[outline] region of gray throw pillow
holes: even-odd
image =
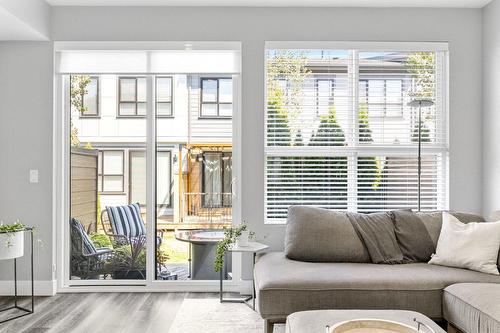
[[[304,206],[291,206],[288,211],[285,239],[285,254],[287,258],[294,260],[313,262],[339,262],[370,263],[370,258],[362,242],[356,233],[345,213],[317,208]]]
[[[395,227],[395,234],[400,248],[406,263],[417,262],[428,262],[435,250],[435,244],[431,238],[428,230],[420,217],[410,210],[398,210],[391,212],[392,219]]]
[[[413,212],[410,210],[399,210],[391,212],[395,228],[396,236],[400,247],[406,262],[425,262],[429,261],[432,254],[435,253],[438,239],[441,231],[442,221],[442,211],[426,212]],[[478,215],[474,214],[458,212],[449,212],[463,223],[476,222],[483,222],[484,218]]]
[[[355,230],[363,241],[373,263],[382,264],[399,264],[404,262],[402,253],[397,241],[395,233],[395,228],[389,213],[385,212],[380,213],[367,214],[351,213],[347,213],[348,216]]]

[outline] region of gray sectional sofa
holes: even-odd
[[[295,206],[289,209],[284,252],[272,252],[261,255],[256,262],[254,273],[259,313],[266,322],[266,332],[272,332],[273,323],[284,322],[287,316],[297,311],[328,309],[395,309],[416,311],[436,320],[443,319],[443,290],[449,286],[458,283],[500,283],[500,276],[481,273],[469,270],[433,265],[408,259],[413,254],[409,253],[404,254],[404,264],[373,264],[366,246],[346,213],[336,212],[313,208]],[[400,216],[409,221],[399,221],[404,228],[394,231],[397,241],[407,244],[414,242],[413,246],[425,252],[425,241],[418,238],[428,235],[433,247],[427,251],[434,250],[438,240],[442,219],[442,212],[426,213],[414,213],[405,211]],[[452,213],[463,222],[484,221],[482,217],[476,215]],[[423,230],[425,235],[416,235]],[[411,239],[414,231],[416,239]],[[409,229],[403,226],[407,222]],[[421,257],[422,253],[413,256]]]

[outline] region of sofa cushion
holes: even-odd
[[[410,210],[399,210],[391,212],[395,230],[395,234],[400,248],[406,263],[415,262],[428,262],[435,250],[435,246],[426,227],[418,215]]]
[[[288,211],[285,240],[285,253],[287,257],[291,259],[312,262],[370,262],[370,257],[362,242],[356,233],[345,213],[317,208],[301,206],[291,206]]]
[[[500,284],[480,283],[462,283],[449,286],[444,290],[443,301],[443,314],[445,319],[463,332],[474,333],[487,333],[500,332],[500,296]]]
[[[352,213],[346,213],[356,231],[362,240],[369,253],[372,263],[383,264],[394,264],[403,263],[403,255],[398,244],[396,237],[394,224],[389,213],[385,212],[381,212],[377,213],[368,214]]]
[[[441,229],[442,223],[442,211],[436,211],[434,212],[416,212],[415,214],[419,217],[429,233],[434,245],[434,250],[436,248]],[[450,212],[450,214],[454,216],[463,223],[476,222],[483,222],[486,220],[481,216],[476,214],[457,212]]]
[[[294,312],[308,310],[331,309],[393,309],[410,310],[420,312],[432,318],[442,318],[441,305],[442,290],[452,284],[462,282],[483,282],[500,283],[500,276],[487,274],[461,269],[417,263],[396,265],[390,265],[363,263],[315,263],[290,260],[283,253],[273,252],[262,255],[257,261],[254,272],[259,310],[263,318],[283,318]]]

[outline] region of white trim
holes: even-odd
[[[448,51],[449,46],[448,42],[400,42],[396,41],[386,42],[349,41],[348,41],[265,41],[265,49],[326,49],[347,50],[351,49],[377,51],[390,51],[394,50],[403,51]]]
[[[38,280],[34,282],[34,290],[35,296],[51,296],[55,295],[57,288],[57,280]],[[14,280],[2,280],[0,283],[0,296],[14,296]],[[18,295],[27,296],[31,295],[31,281],[26,280],[18,281]]]
[[[54,44],[54,51],[56,52],[72,50],[76,51],[81,50],[89,51],[90,50],[128,50],[132,51],[143,50],[185,50],[188,43],[192,48],[187,50],[232,50],[241,51],[241,42],[235,41],[201,41],[179,42],[145,41],[56,41]]]

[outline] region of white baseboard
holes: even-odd
[[[34,282],[34,292],[35,296],[51,296],[55,295],[57,286],[56,280],[51,280],[45,281],[39,280]],[[2,280],[0,283],[0,296],[14,296],[14,280]],[[18,295],[23,296],[31,295],[31,281],[21,280],[23,281],[18,281]]]
[[[239,292],[244,295],[251,295],[252,293],[253,285],[251,280],[241,280],[239,287]]]

